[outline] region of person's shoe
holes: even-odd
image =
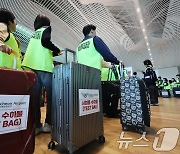
[[[46,133],[52,132],[51,131],[51,127],[48,123],[44,123],[44,126],[42,127],[42,131]]]
[[[37,135],[41,133],[42,131],[42,127],[38,128],[36,128],[35,131],[35,135]]]
[[[157,102],[156,104],[152,104],[155,106],[159,106],[159,104]]]
[[[152,103],[151,106],[159,106],[159,104],[157,103]]]

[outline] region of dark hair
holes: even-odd
[[[161,76],[157,77],[161,79]]]
[[[96,26],[92,25],[93,24],[89,24],[87,25],[83,28],[83,32],[84,36],[87,36],[90,32],[92,30],[96,30]]]
[[[50,20],[47,16],[39,14],[39,16],[38,14],[34,22],[34,29],[36,30],[44,26],[50,26]]]
[[[172,78],[172,81],[175,81],[175,78]]]
[[[174,81],[170,80],[169,79],[169,83],[172,83]]]
[[[144,65],[147,65],[145,66],[149,65],[153,66],[150,60],[148,60],[148,59],[144,61]]]
[[[163,78],[163,80],[168,81],[168,79],[167,78]]]
[[[8,26],[9,25],[9,21],[12,21],[10,22],[14,23],[15,18],[14,14],[10,11],[4,8],[0,8],[0,22],[6,24]]]
[[[137,72],[133,72],[133,75],[137,75]]]

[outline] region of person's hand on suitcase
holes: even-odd
[[[1,45],[0,47],[0,51],[1,51],[10,55],[12,52],[12,50],[9,46],[5,45]]]
[[[62,55],[63,53],[64,52],[60,50],[60,53],[59,51],[58,56]]]
[[[119,64],[123,66],[124,65],[123,61],[120,61]]]

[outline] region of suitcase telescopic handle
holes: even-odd
[[[13,69],[16,69],[17,67],[17,56],[18,56],[16,52],[13,50],[12,49],[12,54],[14,54],[14,60],[13,65]]]
[[[124,77],[124,72],[123,74],[124,66],[122,61],[120,61],[119,66],[120,76],[121,78]]]
[[[119,80],[118,73],[116,69],[115,64],[112,64],[112,70],[114,74],[116,80]]]
[[[75,63],[76,59],[76,52],[68,48],[66,48],[63,50],[65,53],[65,61],[67,64],[68,56],[68,52],[73,54],[73,60]]]

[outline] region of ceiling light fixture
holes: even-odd
[[[140,23],[139,23],[142,30],[142,32],[144,36],[145,40],[144,39],[144,44],[145,42],[148,50],[149,57],[152,61],[152,54],[150,50],[150,45],[148,39],[146,30],[146,26],[143,20],[143,18],[140,7],[139,0],[134,0],[134,4],[135,8],[137,8],[136,12],[138,19]],[[144,9],[143,11],[145,11]]]

